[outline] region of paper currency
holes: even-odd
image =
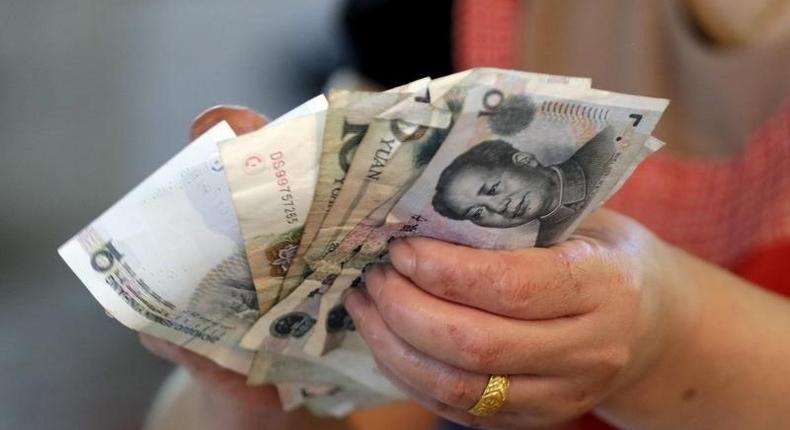
[[[233,137],[227,125],[220,125],[193,143],[60,249],[60,253],[109,313],[128,326],[178,343],[248,376],[250,384],[276,383],[285,408],[305,406],[319,414],[339,415],[403,397],[379,372],[341,301],[344,289],[364,284],[363,270],[369,263],[386,261],[388,244],[395,237],[421,235],[481,248],[515,248],[551,245],[568,237],[584,217],[615,193],[642,160],[664,144],[650,136],[668,101],[595,90],[588,79],[485,68],[469,70],[434,80],[426,78],[383,93],[331,92],[329,104],[320,95],[260,130],[222,143],[219,156],[215,142]]]
[[[313,271],[290,299],[261,319],[244,339],[251,342],[254,335],[263,333],[263,324],[270,323],[269,335],[276,336],[270,327],[277,327],[278,322],[285,319],[302,318],[298,335],[280,333],[293,338],[287,349],[293,349],[302,346],[308,353],[317,355],[327,350],[327,338],[330,330],[342,337],[342,331],[337,329],[337,321],[342,320],[345,310],[337,303],[342,290],[353,282],[364,264],[374,261],[378,255],[385,251],[387,235],[377,235],[385,241],[380,242],[368,237],[371,231],[383,225],[387,214],[425,167],[450,134],[464,101],[462,92],[464,88],[475,88],[485,85],[510,85],[505,90],[518,94],[530,83],[552,83],[585,89],[589,87],[589,80],[491,69],[478,69],[457,77],[451,75],[453,86],[446,88],[447,78],[431,81],[427,94],[419,99],[407,99],[377,117],[371,126],[356,154],[344,188],[309,248],[318,252],[304,256]],[[411,126],[417,139],[399,139],[398,127]],[[368,249],[348,268],[347,263],[363,246]],[[442,93],[438,100],[432,93]],[[309,333],[305,342],[300,339]]]
[[[363,138],[356,150],[345,180],[346,186],[342,187],[333,205],[322,221],[317,235],[311,242],[304,258],[312,271],[322,271],[329,274],[336,274],[339,269],[327,265],[338,265],[346,261],[364,238],[364,235],[353,236],[355,240],[343,242],[347,235],[377,208],[405,190],[419,175],[441,145],[453,125],[453,111],[460,100],[453,94],[447,95],[448,91],[455,91],[460,85],[475,86],[506,79],[523,84],[527,82],[553,82],[586,88],[590,85],[589,80],[491,69],[478,69],[442,78],[429,82],[426,92],[402,100],[377,116],[371,121]],[[373,225],[383,221],[376,220]]]
[[[308,382],[315,385],[334,386],[345,389],[375,393],[378,397],[391,399],[403,399],[403,396],[378,370],[368,348],[362,339],[358,335],[346,337],[341,347],[321,357],[315,357],[300,352],[290,355],[283,355],[267,350],[261,350],[254,361],[247,382],[253,385],[288,382]]]
[[[376,261],[385,254],[387,243],[395,236],[424,235],[479,247],[510,248],[546,245],[562,240],[573,231],[585,214],[597,207],[625,180],[639,161],[661,145],[654,140],[645,142],[667,104],[665,100],[642,98],[592,90],[582,85],[558,85],[537,80],[514,79],[513,75],[492,71],[469,78],[457,86],[455,95],[464,106],[449,136],[420,178],[389,213],[387,224],[365,238],[363,252],[344,265],[342,273],[324,293],[317,322],[304,346],[308,353],[321,354],[337,346],[347,331],[337,322],[346,317],[340,300],[341,290],[361,281],[359,274],[366,264]],[[447,202],[454,198],[465,205],[480,201],[479,207],[463,207],[463,213],[490,209],[485,202],[505,215],[492,214],[491,219],[460,222],[463,218],[449,212]],[[448,198],[436,197],[437,191],[446,189],[455,174],[457,185]],[[468,155],[454,166],[467,164],[469,172],[446,166],[463,151]],[[536,208],[536,202],[546,204],[546,208]],[[546,195],[554,191],[554,201]],[[483,145],[474,152],[468,148]],[[536,186],[545,180],[543,190]],[[445,177],[441,188],[439,177]],[[512,193],[520,193],[517,200]]]
[[[355,409],[372,407],[406,399],[404,395],[387,380],[378,370],[367,347],[359,336],[348,336],[341,346],[323,357],[315,357],[302,353],[285,355],[262,349],[258,351],[249,373],[248,383],[254,385],[269,383],[275,383],[279,386],[285,383],[303,383],[311,388],[302,387],[297,393],[288,393],[291,407],[304,403],[309,409],[322,415],[343,416]]]
[[[439,151],[423,174],[389,214],[388,222],[404,226],[413,225],[411,233],[484,248],[518,248],[536,245],[546,246],[565,239],[585,216],[599,205],[633,168],[633,161],[644,154],[646,142],[667,104],[666,100],[632,96],[562,85],[531,84],[522,91],[513,93],[504,86],[479,85],[463,88],[464,108],[448,141]]]
[[[332,278],[340,271],[340,264],[352,255],[354,245],[346,241],[346,248],[335,248],[350,231],[374,209],[416,177],[416,173],[403,175],[405,167],[413,165],[417,156],[426,163],[441,142],[448,129],[437,129],[392,119],[379,120],[374,117],[384,109],[399,103],[403,112],[414,113],[413,105],[428,105],[430,98],[426,93],[412,93],[407,90],[424,88],[427,81],[422,80],[405,87],[406,93],[343,93],[335,95],[326,140],[327,145],[322,165],[323,194],[329,198],[318,200],[317,209],[311,211],[317,220],[322,213],[326,212],[303,257],[310,274],[301,287],[291,293],[287,284],[277,306],[267,313],[242,340],[244,348],[257,349],[268,339],[264,347],[283,353],[302,350],[301,337],[308,332],[318,314],[321,291],[331,285]],[[353,158],[347,158],[344,154],[352,151],[353,147]],[[291,280],[298,280],[303,275],[295,274]],[[401,150],[401,143],[406,143],[407,150]],[[336,183],[342,183],[342,188],[336,188]],[[449,117],[444,127],[450,126]],[[310,223],[310,228],[315,230],[315,224]]]
[[[276,303],[281,284],[299,245],[303,228],[315,189],[322,142],[327,100],[319,96],[291,112],[287,118],[279,120],[259,130],[220,144],[220,152],[242,233],[256,291],[260,312],[265,313]]]
[[[419,165],[427,163],[446,135],[452,122],[447,122],[444,128],[435,128],[389,119],[384,120],[376,119],[370,125],[362,141],[357,148],[340,192],[323,221],[304,258],[311,272],[307,279],[259,320],[242,341],[243,347],[254,348],[262,346],[283,353],[292,352],[301,349],[303,339],[317,318],[322,295],[340,271],[342,263],[353,255],[356,243],[342,241],[359,223],[377,207],[384,203],[416,177],[419,171]],[[408,99],[406,105],[427,103],[421,100]],[[347,245],[338,249],[339,244]]]
[[[258,307],[247,264],[242,241],[217,149],[216,143],[236,136],[227,124],[221,123],[197,139],[59,249],[60,255],[110,315],[130,328],[165,339],[194,351],[238,372],[247,373],[253,354],[237,347],[239,340],[258,317]]]
[[[314,243],[328,242],[322,238],[315,239],[319,232],[319,228],[338,197],[358,146],[363,140],[375,116],[406,98],[425,93],[430,79],[425,78],[383,93],[336,91],[331,93],[326,119],[323,146],[318,181],[311,206],[305,224],[303,238],[283,281],[278,300],[283,300],[297,287],[310,272],[304,255],[309,252],[313,255],[323,253],[324,249],[317,246],[309,247]]]

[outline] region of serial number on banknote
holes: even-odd
[[[288,224],[299,223],[298,214],[295,205],[293,196],[289,182],[287,172],[285,169],[286,163],[283,157],[283,153],[279,151],[269,155],[272,162],[272,166],[277,185],[279,186],[280,197],[283,205],[283,210]]]

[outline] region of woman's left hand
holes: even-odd
[[[656,360],[686,312],[694,303],[691,293],[674,287],[684,284],[682,271],[674,261],[675,250],[632,219],[607,210],[600,210],[590,216],[569,240],[549,248],[535,248],[507,251],[474,249],[422,237],[397,240],[390,248],[392,265],[372,266],[366,273],[366,290],[352,291],[344,301],[359,331],[369,345],[381,370],[401,389],[435,413],[451,420],[473,426],[506,428],[543,427],[566,422],[590,410],[640,378]],[[507,399],[498,413],[481,419],[467,412],[478,401],[491,375],[509,375],[511,383]]]

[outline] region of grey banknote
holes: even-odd
[[[334,250],[320,261],[318,266],[326,273],[327,262],[342,261],[342,271],[330,265],[330,271],[321,278],[319,295],[321,302],[317,323],[304,347],[308,353],[317,355],[335,346],[343,335],[347,316],[339,301],[340,294],[348,286],[361,280],[357,278],[362,267],[385,254],[387,239],[397,232],[408,233],[412,225],[401,225],[391,232],[393,225],[384,226],[385,217],[429,162],[440,145],[435,145],[429,153],[422,156],[415,156],[418,152],[403,151],[399,162],[390,162],[382,171],[393,175],[397,180],[383,181],[385,192],[362,197],[359,204],[355,204],[351,212],[359,212],[361,216],[351,217],[352,230]],[[380,116],[390,120],[398,120],[397,109],[402,108],[402,116],[425,125],[441,126],[449,123],[442,136],[444,146],[452,144],[447,136],[448,131],[452,137],[451,127],[458,120],[464,101],[461,89],[495,84],[499,82],[510,82],[509,90],[515,93],[531,82],[548,83],[588,89],[591,81],[585,79],[492,69],[476,69],[462,74],[449,77],[451,85],[447,85],[448,77],[433,81],[428,94],[429,103],[415,105],[419,107],[429,106],[434,112],[421,112],[406,106],[394,107]],[[443,122],[441,115],[444,111],[453,114],[449,121]],[[411,221],[421,221],[418,214]],[[304,306],[311,311],[316,306]],[[316,297],[310,297],[308,301],[316,301]],[[437,99],[430,94],[441,94]]]
[[[510,88],[519,84],[504,80],[491,85],[460,86],[458,95],[463,98],[463,110],[446,144],[441,147],[421,176],[399,201],[388,216],[388,223],[399,225],[412,233],[483,248],[515,248],[550,245],[566,238],[589,212],[599,206],[625,179],[644,156],[656,148],[656,141],[649,141],[649,137],[667,105],[667,100],[620,94],[585,88],[534,82],[514,93]]]

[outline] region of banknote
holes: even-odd
[[[286,412],[293,412],[304,405],[304,398],[302,394],[303,388],[303,384],[297,383],[275,383],[274,385],[277,391],[278,397],[280,401],[281,408]]]
[[[310,409],[334,416],[342,416],[355,409],[372,407],[407,398],[388,381],[378,370],[367,346],[361,338],[357,335],[345,338],[341,346],[322,357],[315,357],[302,353],[283,355],[265,348],[258,351],[251,367],[248,379],[248,384],[255,385],[273,383],[280,385],[287,383],[303,387],[296,393],[289,393],[290,403],[295,404],[305,403]]]
[[[480,67],[434,80],[425,78],[383,93],[334,91],[328,100],[318,96],[257,131],[237,138],[224,122],[200,137],[59,249],[60,254],[109,314],[127,326],[182,345],[248,377],[249,384],[275,384],[286,408],[305,406],[316,413],[342,416],[354,410],[404,398],[380,372],[341,301],[344,289],[364,286],[364,269],[371,263],[388,261],[388,245],[394,238],[417,235],[483,248],[505,249],[551,245],[568,237],[584,217],[615,193],[643,159],[664,144],[650,136],[668,101],[595,90],[588,79]]]
[[[430,153],[423,155],[420,162],[417,155],[420,146],[414,145],[398,151],[402,158],[392,157],[399,162],[390,162],[383,170],[383,175],[391,174],[393,179],[379,182],[383,191],[363,195],[353,203],[347,213],[351,214],[341,227],[352,230],[346,235],[337,235],[343,239],[335,248],[319,257],[317,269],[305,282],[309,290],[319,292],[308,296],[308,300],[299,305],[298,311],[306,313],[316,320],[317,324],[311,332],[304,346],[305,351],[316,356],[336,345],[337,341],[330,342],[329,337],[343,337],[343,331],[338,323],[345,318],[344,309],[339,302],[340,295],[346,287],[355,282],[361,268],[377,259],[386,249],[386,239],[391,235],[382,230],[377,232],[376,237],[368,237],[370,232],[383,226],[386,216],[410,185],[419,175],[439,145],[435,145]],[[462,101],[458,88],[468,87],[473,88],[483,85],[509,84],[508,90],[515,93],[530,82],[548,83],[589,89],[590,81],[586,79],[493,69],[475,69],[463,74],[463,79],[453,79],[451,87],[441,90],[437,88],[443,85],[447,78],[435,80],[429,85],[429,105],[439,112],[459,113]],[[409,118],[409,123],[415,122],[432,126],[445,126],[442,139],[446,138],[455,119],[444,121],[435,113],[415,117],[415,110],[407,107],[403,116]],[[391,121],[399,121],[393,108],[379,116]],[[403,233],[407,233],[413,228],[413,224],[406,224],[398,227]],[[442,93],[439,99],[430,97],[431,93]],[[361,249],[365,249],[358,257],[352,258]],[[355,187],[353,191],[364,190],[364,187]],[[313,303],[319,300],[321,304],[317,306]],[[416,216],[412,221],[421,221]],[[422,104],[411,103],[418,106],[426,106]]]
[[[667,100],[633,96],[571,86],[533,83],[516,94],[508,89],[509,83],[503,81],[497,85],[478,85],[458,88],[464,98],[463,110],[446,144],[441,147],[421,176],[388,215],[388,223],[409,227],[413,233],[482,248],[516,248],[548,245],[564,240],[587,214],[601,204],[635,167],[635,161],[653,149],[649,136],[667,105]]]
[[[287,296],[314,268],[309,267],[307,261],[327,263],[326,255],[332,252],[334,261],[343,261],[355,246],[347,247],[344,254],[335,249],[348,230],[355,228],[355,222],[365,216],[377,203],[376,199],[365,200],[366,205],[355,206],[351,203],[361,195],[375,195],[375,193],[355,193],[351,191],[340,192],[351,165],[351,160],[356,150],[367,134],[375,117],[386,120],[394,120],[389,124],[404,125],[419,124],[442,128],[448,127],[450,118],[445,109],[434,109],[430,100],[443,101],[445,93],[461,82],[473,76],[478,82],[498,73],[506,73],[510,76],[589,87],[589,79],[490,69],[476,69],[458,73],[434,80],[422,79],[384,93],[343,92],[332,95],[327,121],[321,171],[315,199],[305,227],[306,234],[287,276],[279,300]],[[366,157],[381,165],[387,149],[368,144],[366,148],[377,152]],[[358,161],[353,177],[363,184],[368,182],[365,177],[367,165]],[[387,161],[392,167],[388,171],[399,173],[393,162]],[[397,93],[401,95],[397,100],[389,93]],[[387,183],[386,179],[375,178],[379,183]],[[353,213],[347,215],[349,204]],[[357,238],[364,239],[364,235],[356,234]],[[403,94],[415,95],[403,98]]]
[[[425,78],[383,93],[365,92],[334,91],[330,93],[318,179],[312,203],[304,225],[303,237],[284,279],[278,297],[278,301],[288,296],[307,275],[308,267],[304,258],[310,247],[316,240],[319,229],[326,215],[333,206],[343,185],[352,160],[357,148],[364,138],[375,116],[388,109],[400,101],[416,93],[422,95],[431,79]],[[325,242],[319,238],[317,242]],[[318,252],[313,248],[312,253]]]
[[[312,272],[318,269],[316,265],[338,264],[346,260],[359,243],[348,243],[344,248],[338,248],[348,234],[374,210],[404,188],[420,174],[421,170],[431,158],[449,131],[452,124],[453,107],[457,101],[455,96],[446,94],[463,83],[472,86],[495,81],[505,76],[509,79],[520,82],[535,80],[543,82],[555,82],[588,88],[591,82],[586,79],[491,69],[475,69],[428,82],[427,91],[404,99],[380,114],[370,123],[364,136],[357,148],[347,174],[344,187],[340,189],[332,207],[324,218],[304,257]]]
[[[590,80],[489,69],[479,69],[431,81],[425,94],[404,99],[371,122],[363,139],[357,148],[343,186],[332,207],[326,215],[304,258],[309,268],[309,274],[300,286],[258,321],[241,342],[246,347],[253,347],[270,337],[268,344],[277,346],[279,352],[289,354],[304,347],[310,354],[319,354],[322,350],[327,328],[323,323],[339,321],[329,316],[341,316],[344,309],[333,304],[342,291],[336,288],[327,296],[346,263],[363,245],[369,232],[384,223],[385,217],[400,196],[418,176],[440,146],[452,128],[454,111],[459,109],[456,87],[464,81],[469,87],[501,81],[516,82],[522,86],[531,81],[547,82],[589,88]],[[322,323],[317,329],[322,333],[311,334],[316,321]],[[398,111],[409,121],[398,118]],[[434,92],[442,95],[440,99],[433,97]],[[342,276],[344,286],[348,276]],[[365,257],[357,261],[369,260]]]
[[[411,166],[425,164],[441,143],[451,123],[447,123],[446,128],[433,128],[395,120],[376,120],[370,124],[367,132],[358,146],[339,194],[323,221],[305,256],[310,273],[300,286],[259,319],[242,341],[243,347],[256,348],[259,344],[268,349],[275,348],[276,352],[289,353],[301,349],[301,342],[317,316],[322,292],[330,286],[346,257],[353,255],[353,248],[333,248],[331,244],[342,244],[343,238],[373,210],[389,199],[416,176],[417,168]],[[425,104],[424,100],[412,102]]]
[[[338,275],[332,278],[332,283],[320,296],[320,303],[314,328],[310,331],[303,347],[304,352],[313,356],[321,356],[339,346],[345,338],[346,334],[355,330],[354,324],[342,303],[342,293],[347,287],[364,287],[363,271],[366,266],[372,263],[387,261],[387,245],[391,237],[395,237],[400,232],[392,230],[397,227],[393,224],[384,224],[387,215],[403,193],[398,193],[390,200],[375,210],[349,234],[348,240],[356,241],[356,237],[365,238],[359,240],[360,245],[356,253],[347,261],[343,265]]]
[[[290,284],[286,290],[289,294],[312,270],[306,261],[321,261],[326,254],[333,253],[335,261],[342,261],[342,252],[336,252],[336,246],[349,227],[353,228],[355,220],[371,206],[375,207],[375,201],[371,201],[363,208],[350,207],[354,214],[348,216],[348,207],[360,194],[353,191],[356,185],[371,180],[386,182],[393,180],[375,173],[368,179],[366,174],[384,167],[384,163],[394,164],[385,158],[388,148],[380,148],[381,140],[379,135],[366,139],[375,120],[379,118],[377,133],[391,133],[394,127],[415,127],[419,125],[429,125],[434,128],[447,128],[450,123],[450,116],[446,110],[433,109],[430,103],[432,98],[442,97],[445,93],[473,72],[465,71],[431,81],[425,78],[380,94],[374,93],[354,92],[338,94],[336,109],[331,104],[325,138],[324,157],[330,164],[326,170],[330,178],[341,176],[332,172],[337,164],[341,166],[343,180],[332,180],[333,187],[329,204],[319,204],[316,213],[320,213],[322,222],[310,225],[315,231],[303,241],[304,253],[300,250],[301,276],[288,277],[285,282]],[[341,191],[347,175],[353,175],[354,182],[345,192]],[[366,143],[359,157],[362,161],[351,164],[362,143]],[[423,133],[427,127],[421,127],[418,133]],[[392,97],[392,93],[399,94],[397,98]],[[354,151],[344,150],[350,147]],[[334,162],[339,157],[340,163]]]
[[[209,358],[223,366],[247,374],[253,354],[237,347],[239,340],[259,316],[258,307],[244,251],[243,243],[218,153],[217,142],[236,136],[225,122],[211,129],[179,153],[88,226],[58,249],[60,255],[109,314],[128,327],[178,344]]]
[[[327,416],[337,418],[342,418],[347,416],[356,410],[373,408],[389,404],[400,401],[405,401],[408,399],[395,399],[379,396],[366,390],[357,391],[347,388],[330,387],[318,392],[312,392],[307,389],[303,390],[305,407],[313,414],[317,416]]]
[[[334,99],[338,104],[327,130],[327,148],[335,148],[334,152],[325,151],[322,163],[323,190],[330,190],[327,201],[320,200],[314,213],[317,220],[322,212],[326,212],[314,238],[310,241],[307,236],[302,243],[310,242],[303,257],[309,272],[306,285],[292,292],[287,287],[282,290],[279,303],[262,317],[242,340],[242,346],[255,350],[272,332],[270,327],[290,327],[291,323],[283,323],[305,315],[317,315],[320,298],[314,291],[313,283],[319,291],[322,285],[331,285],[331,276],[339,270],[340,258],[330,259],[326,255],[339,256],[350,255],[351,250],[333,250],[331,243],[339,243],[339,239],[354,227],[381,198],[386,199],[386,195],[379,193],[403,188],[393,184],[410,178],[402,176],[397,168],[391,168],[384,174],[385,165],[413,163],[410,159],[420,155],[428,159],[445,133],[440,130],[391,120],[375,120],[375,114],[401,100],[406,100],[404,111],[414,112],[407,107],[411,104],[426,104],[428,100],[424,93],[394,92],[378,94],[338,94]],[[266,347],[285,353],[285,348],[300,350],[302,345],[286,340],[290,335],[281,333],[285,338],[271,338]],[[367,207],[354,209],[353,201],[365,195],[371,196]],[[400,151],[398,157],[390,156],[399,150],[401,141],[407,142],[413,151]],[[316,270],[315,263],[326,264],[335,263],[329,270]],[[358,126],[356,134],[349,132],[349,124]],[[414,84],[404,87],[408,90],[420,89]],[[298,274],[293,278],[301,281],[302,275]],[[353,157],[344,154],[353,150]],[[304,319],[302,323],[308,324],[311,320]],[[421,84],[427,81],[416,81]]]
[[[248,384],[253,385],[288,382],[330,386],[339,386],[357,390],[365,390],[394,400],[404,397],[378,370],[368,348],[358,334],[346,338],[338,348],[321,357],[316,357],[301,353],[290,355],[284,355],[264,349],[256,356],[248,376]]]
[[[320,230],[333,233],[325,250],[314,257],[306,256],[307,261],[315,261],[315,268],[330,274],[337,274],[337,263],[344,263],[365,244],[367,235],[371,230],[384,224],[385,216],[418,176],[449,133],[460,107],[461,101],[453,90],[463,83],[471,87],[483,84],[495,83],[499,80],[509,80],[523,85],[531,81],[560,84],[589,89],[590,83],[588,79],[505,70],[481,68],[434,80],[429,85],[428,91],[422,100],[405,100],[377,117],[377,123],[394,130],[401,123],[417,128],[417,134],[428,130],[434,133],[432,138],[395,146],[392,154],[384,166],[376,166],[381,149],[369,144],[366,148],[377,149],[370,158],[361,153],[355,166],[362,167],[358,171],[350,173],[348,182],[360,186],[350,186],[346,193],[341,192],[341,197],[350,197],[345,202],[339,201],[333,213],[340,222],[327,219]],[[382,168],[371,179],[371,166]],[[320,248],[321,244],[316,240],[311,248]],[[372,141],[376,142],[376,133],[371,133]],[[387,139],[386,130],[384,136],[379,142]],[[424,114],[426,108],[433,111]]]
[[[289,113],[287,117],[253,132],[225,142],[220,147],[220,152],[242,234],[257,294],[259,309],[263,314],[276,303],[280,286],[299,245],[304,225],[316,185],[326,111],[326,101],[323,96],[319,96]]]

